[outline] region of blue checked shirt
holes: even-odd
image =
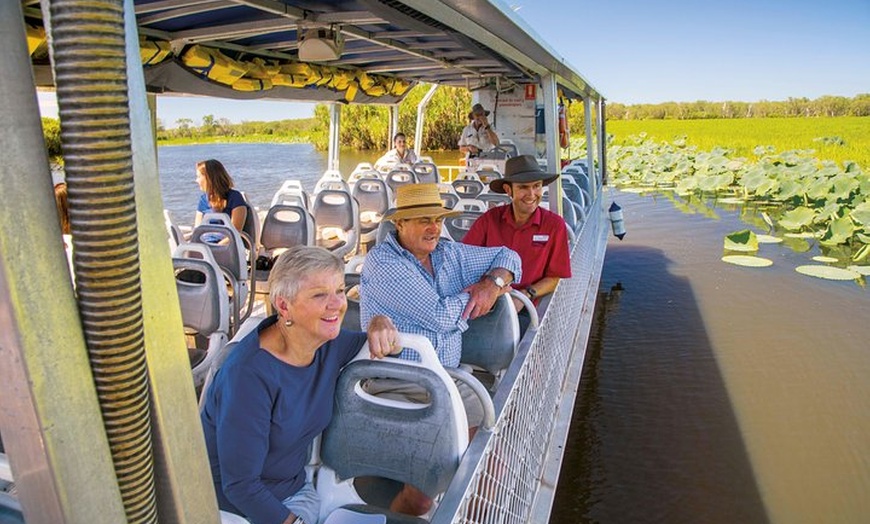
[[[461,243],[441,240],[430,256],[434,272],[434,278],[413,255],[399,244],[393,233],[369,252],[362,269],[360,295],[361,323],[364,330],[375,315],[386,315],[392,320],[399,331],[426,336],[432,343],[441,362],[445,367],[457,367],[460,362],[462,346],[462,332],[468,328],[468,323],[460,317],[471,296],[462,289],[481,280],[482,276],[491,269],[502,268],[512,272],[514,281],[521,280],[521,261],[518,254],[505,247],[482,248]],[[408,360],[419,360],[415,352],[406,350],[398,356]]]

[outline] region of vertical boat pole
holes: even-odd
[[[586,157],[591,195],[593,202],[597,195],[600,178],[597,171],[595,162],[596,154],[595,145],[600,151],[601,145],[601,140],[593,140],[596,138],[593,134],[592,127],[593,111],[592,99],[588,96],[583,99],[584,109],[584,117],[586,141]]]
[[[598,148],[600,171],[601,178],[600,181],[601,185],[605,185],[607,182],[607,172],[606,151],[607,145],[606,136],[606,103],[604,99],[599,98],[598,123],[599,148]]]
[[[393,138],[397,132],[399,132],[399,104],[393,104],[389,106],[389,127],[387,141],[387,151],[393,148]]]
[[[546,152],[547,158],[547,172],[561,175],[561,147],[559,142],[558,125],[558,114],[557,85],[555,76],[552,72],[542,75],[542,84],[544,111]],[[563,212],[562,207],[562,192],[561,177],[557,177],[554,183],[549,186],[549,209],[561,216]]]
[[[423,135],[425,111],[438,88],[438,84],[433,84],[427,93],[418,105],[417,110],[415,130],[414,145],[418,159],[423,151]]]
[[[125,514],[103,424],[63,246],[25,36],[21,2],[0,2],[0,93],[0,149],[5,153],[0,169],[0,300],[0,427],[26,521],[39,523],[84,522],[102,524],[125,522]]]
[[[328,163],[327,168],[331,170],[339,170],[340,140],[341,112],[341,105],[337,103],[331,103],[329,106],[330,121],[329,126],[328,153]]]

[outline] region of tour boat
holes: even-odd
[[[236,522],[236,517],[218,510],[199,418],[194,382],[205,387],[225,356],[259,314],[240,307],[231,315],[229,333],[205,365],[193,370],[185,350],[183,316],[170,243],[186,245],[184,233],[168,235],[160,191],[155,140],[156,98],[171,94],[215,97],[216,112],[222,98],[320,102],[329,106],[329,171],[349,175],[354,166],[338,165],[341,110],[345,104],[383,104],[390,108],[392,137],[398,122],[398,104],[417,83],[465,88],[491,112],[503,144],[496,151],[451,171],[428,162],[404,175],[420,182],[437,171],[438,182],[468,190],[475,178],[498,176],[508,155],[533,154],[553,173],[561,170],[559,104],[583,105],[587,151],[549,190],[547,206],[570,218],[572,273],[537,309],[539,322],[517,341],[511,329],[478,327],[475,335],[489,343],[508,335],[509,357],[487,370],[488,348],[467,355],[492,381],[475,387],[492,402],[485,425],[468,442],[461,405],[448,410],[442,432],[423,424],[416,412],[406,422],[354,417],[366,409],[352,384],[373,367],[407,373],[409,363],[359,361],[348,365],[340,380],[335,419],[312,451],[309,470],[324,500],[321,522],[539,523],[548,521],[585,354],[607,239],[604,97],[500,0],[411,0],[28,0],[1,3],[2,45],[2,203],[0,210],[0,519],[1,523]],[[37,87],[57,90],[71,211],[74,281],[70,276],[55,205],[36,96]],[[421,482],[436,499],[433,511],[419,519],[378,513],[384,485],[353,478],[373,475],[401,482]],[[405,334],[402,342],[425,356],[412,372],[439,384],[453,402],[456,389],[424,340]],[[230,290],[234,297],[257,296],[257,261],[241,260],[249,274]],[[421,145],[427,95],[420,104],[414,143]],[[377,172],[354,176],[356,186],[381,178]],[[255,226],[245,253],[259,253]],[[306,208],[276,195],[275,206]],[[427,460],[420,448],[442,449]]]

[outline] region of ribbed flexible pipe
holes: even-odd
[[[157,522],[149,406],[149,388],[143,338],[138,244],[126,76],[123,0],[55,0],[51,2],[50,15],[54,59],[74,253],[74,266],[79,308],[94,379],[128,523]]]

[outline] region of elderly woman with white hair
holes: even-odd
[[[279,257],[269,274],[270,298],[276,314],[263,321],[257,329],[242,339],[218,372],[206,398],[201,417],[219,505],[222,510],[242,515],[255,524],[305,523],[316,524],[320,505],[315,488],[307,482],[304,468],[311,442],[328,424],[332,416],[334,392],[340,369],[354,357],[368,339],[372,358],[378,358],[401,351],[397,343],[398,333],[389,318],[379,315],[369,323],[367,333],[351,332],[340,329],[347,306],[342,261],[324,248],[300,246],[288,250]]]

